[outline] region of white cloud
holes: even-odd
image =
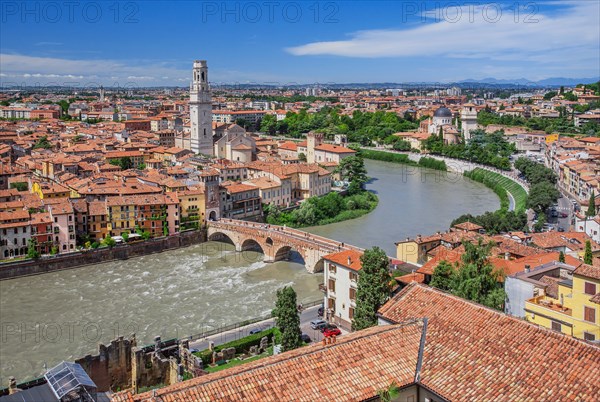
[[[188,80],[191,72],[178,69],[161,62],[140,62],[136,64],[112,60],[78,60],[4,53],[0,55],[0,69],[5,74],[3,84],[12,79],[19,83],[23,81],[27,83],[46,83],[51,82],[61,84],[56,80],[74,80],[93,81],[94,84],[105,83],[113,85],[117,84],[140,83],[151,85],[161,81],[154,77],[167,76]]]
[[[60,42],[39,42],[34,44],[36,45],[34,46],[61,46],[64,44]]]
[[[583,1],[562,3],[565,8],[553,15],[544,12],[544,5],[539,3],[539,9],[534,17],[538,22],[524,22],[528,10],[522,10],[516,23],[513,10],[504,10],[497,22],[489,22],[495,19],[494,10],[483,5],[473,8],[471,14],[466,6],[462,7],[462,17],[450,22],[456,14],[448,11],[446,20],[442,19],[436,22],[425,22],[407,29],[397,30],[369,30],[352,33],[350,39],[309,43],[285,49],[290,53],[297,56],[314,55],[329,55],[362,58],[405,57],[437,57],[499,60],[538,63],[551,63],[572,65],[576,63],[584,63],[589,68],[598,69],[598,61],[600,57],[600,1]]]
[[[186,86],[190,83],[192,64],[193,60],[189,59],[189,69],[182,69],[174,66],[178,61],[139,61],[133,62],[110,60],[79,60],[4,53],[0,55],[0,69],[3,73],[1,85],[22,84],[66,84],[68,80],[77,80],[79,85],[100,85],[129,86],[134,83],[141,86],[162,85],[181,85]],[[212,83],[258,82],[273,81],[279,78],[258,72],[225,70],[216,67],[211,74]]]

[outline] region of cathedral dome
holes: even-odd
[[[441,107],[434,112],[434,117],[452,117],[452,113],[448,108],[444,107]]]

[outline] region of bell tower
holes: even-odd
[[[208,80],[208,69],[206,60],[195,60],[193,66],[193,78],[190,89],[190,99],[189,103],[190,113],[190,149],[195,153],[200,153],[212,156],[214,154],[212,126],[212,102]]]
[[[462,132],[465,140],[469,140],[471,137],[471,131],[478,129],[477,116],[477,110],[474,104],[470,103],[466,103],[463,107],[461,111],[461,118]]]

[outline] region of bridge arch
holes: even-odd
[[[269,246],[273,246],[273,239],[271,237],[267,237],[265,241],[266,245]]]
[[[208,240],[211,241],[215,241],[227,243],[232,245],[237,246],[232,238],[228,235],[222,232],[217,231],[213,233],[208,236]]]
[[[318,273],[323,272],[324,268],[324,264],[325,262],[323,258],[320,258],[315,264],[313,269],[313,273]]]
[[[263,254],[265,254],[265,252],[262,245],[256,240],[251,238],[246,238],[241,244],[241,250],[239,251],[254,251],[259,252]]]

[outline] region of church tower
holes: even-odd
[[[307,156],[306,154],[307,163],[316,163],[315,152],[315,148],[322,144],[323,140],[323,134],[321,133],[309,132],[307,135]]]
[[[190,115],[190,127],[191,131],[190,138],[190,149],[195,153],[200,153],[213,156],[214,155],[212,125],[212,103],[209,85],[208,84],[208,73],[207,62],[204,60],[195,60],[193,66],[193,78],[190,90],[190,99],[189,103]]]
[[[477,111],[474,104],[470,103],[466,103],[463,107],[461,111],[461,120],[462,132],[465,140],[469,140],[471,137],[471,131],[478,129],[477,118]]]

